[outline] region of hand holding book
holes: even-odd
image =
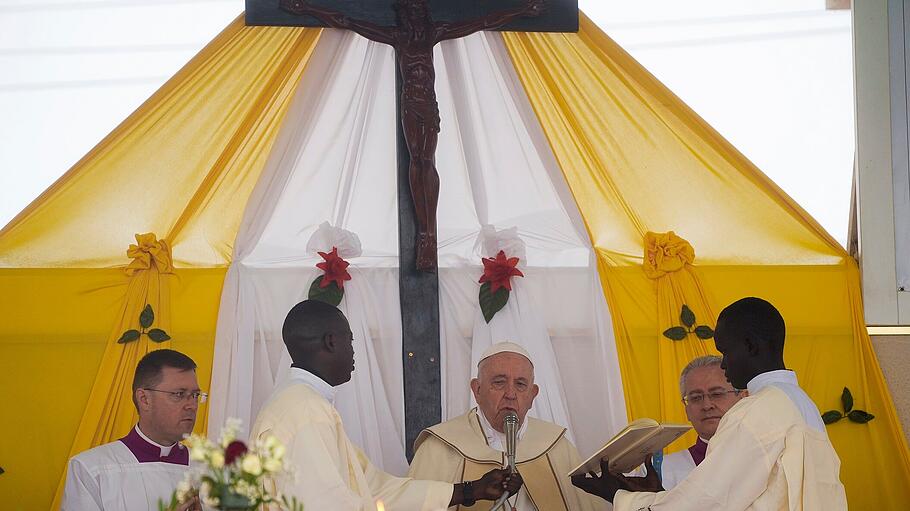
[[[601,473],[599,475],[592,471],[587,474],[572,475],[571,480],[574,485],[588,493],[599,496],[612,503],[618,489],[635,492],[658,492],[663,490],[659,477],[651,462],[650,457],[645,460],[646,477],[628,477],[621,474],[611,474],[608,469],[609,459],[602,458],[600,462]]]
[[[678,437],[691,429],[690,425],[672,424],[660,424],[652,419],[639,419],[631,423],[611,439],[599,450],[568,474],[573,484],[587,492],[612,502],[616,493],[619,489],[635,492],[652,492],[663,491],[659,476],[652,465],[651,454],[663,449]],[[629,477],[622,475],[641,465],[643,462],[647,471],[645,477]]]

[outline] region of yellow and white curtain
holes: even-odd
[[[174,346],[195,358],[213,393],[212,429],[228,411],[255,414],[256,400],[279,375],[282,354],[276,330],[289,304],[303,296],[316,271],[305,243],[324,220],[359,234],[364,245],[345,305],[361,331],[370,379],[380,385],[349,399],[377,403],[386,396],[392,437],[400,439],[400,351],[397,347],[397,251],[394,197],[394,77],[390,50],[348,34],[310,29],[245,27],[239,19],[71,170],[0,233],[0,396],[16,418],[0,421],[0,455],[0,498],[13,509],[51,508],[68,455],[123,435],[135,412],[122,401],[130,364],[147,345],[116,345],[117,331],[134,316],[136,303],[156,299]],[[763,296],[778,305],[788,323],[787,361],[820,409],[837,408],[842,387],[851,387],[858,405],[878,417],[865,426],[842,421],[830,427],[851,507],[901,510],[910,499],[910,455],[864,326],[857,265],[801,208],[583,16],[579,34],[481,34],[436,48],[442,128],[438,161],[442,185],[439,213],[446,414],[466,406],[480,256],[487,256],[476,242],[483,226],[514,227],[527,248],[525,277],[517,282],[531,298],[500,314],[542,316],[540,342],[549,343],[558,365],[550,374],[565,391],[563,406],[578,443],[587,453],[625,419],[644,417],[678,421],[684,416],[674,384],[688,356],[712,350],[710,344],[690,337],[678,344],[661,336],[684,303],[709,327],[724,304],[746,295]],[[170,248],[173,272],[126,275],[127,249],[137,233],[153,233]],[[693,255],[664,273],[646,272],[648,247],[676,254],[673,243],[687,243]],[[403,444],[394,442],[378,457],[393,470]],[[136,280],[153,277],[160,286],[136,291]],[[389,446],[387,439],[362,437],[361,442]],[[235,310],[243,328],[222,319]],[[197,430],[205,430],[208,410],[202,408]]]

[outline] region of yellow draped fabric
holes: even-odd
[[[684,423],[688,421],[684,410],[680,405],[679,376],[681,368],[694,358],[710,354],[718,354],[711,340],[702,340],[693,332],[689,332],[682,340],[671,340],[662,333],[670,327],[680,327],[690,330],[702,325],[714,328],[714,313],[706,292],[692,266],[695,256],[694,247],[671,231],[666,233],[646,233],[644,239],[643,269],[646,276],[656,283],[657,319],[657,375],[661,418],[667,422]],[[691,431],[669,446],[669,450],[677,450],[694,444],[696,433]],[[695,323],[687,326],[681,317],[684,304],[694,315]]]
[[[678,392],[672,394],[659,382],[677,377],[684,361],[660,356],[667,340],[654,334],[670,326],[663,323],[680,301],[700,297],[706,310],[695,312],[713,325],[715,308],[749,295],[768,298],[780,309],[789,326],[785,360],[798,373],[801,384],[822,410],[838,408],[841,389],[848,385],[858,397],[857,406],[878,416],[866,426],[842,421],[827,428],[843,463],[841,475],[852,508],[904,510],[910,499],[910,454],[864,325],[857,265],[843,249],[810,217],[742,155],[582,15],[579,34],[503,34],[515,67],[578,205],[599,260],[599,268],[613,317],[629,419],[647,416],[665,420],[682,416]],[[698,250],[699,262],[688,270],[685,282],[663,288],[643,272],[644,235],[649,231],[663,232],[673,230]]]
[[[318,29],[243,26],[242,18],[237,19],[115,130],[0,232],[0,267],[108,267],[122,264],[123,245],[137,232],[156,232],[171,243],[176,267],[211,267],[229,264],[233,243],[247,199],[252,191],[297,84],[320,33]]]
[[[165,240],[160,240],[152,233],[136,235],[137,244],[130,245],[127,254],[132,260],[123,271],[129,276],[124,303],[111,331],[84,411],[67,458],[93,447],[118,439],[136,423],[138,415],[132,401],[131,385],[133,372],[142,356],[153,350],[172,347],[170,341],[158,343],[152,342],[148,335],[141,335],[138,340],[122,344],[118,342],[124,332],[131,329],[140,330],[139,316],[147,305],[151,306],[154,314],[154,321],[151,326],[167,332],[171,330],[171,311],[170,286],[173,270],[169,246]],[[52,509],[59,507],[65,479],[60,479]],[[204,412],[204,404],[199,411]],[[203,418],[202,427],[206,424]]]
[[[317,29],[265,27],[245,27],[240,17],[67,173],[0,232],[0,393],[9,412],[0,423],[0,436],[11,441],[0,442],[0,498],[8,509],[47,509],[51,504],[69,454],[125,435],[135,418],[129,391],[135,362],[146,350],[167,345],[149,345],[146,338],[124,345],[115,342],[126,328],[133,328],[147,299],[172,340],[171,346],[190,355],[197,362],[200,385],[207,387],[210,378],[217,309],[226,266],[246,203],[263,167],[297,85],[321,32]],[[130,252],[131,262],[123,258],[123,249],[137,231],[163,234],[163,240],[141,239]],[[196,431],[205,431],[206,410],[201,408]]]

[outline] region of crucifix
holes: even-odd
[[[578,28],[577,0],[398,0],[391,6],[384,0],[247,0],[246,24],[260,25],[322,26],[353,31],[370,40],[389,45],[395,49],[397,66],[399,247],[400,251],[400,299],[402,316],[406,442],[408,458],[412,457],[412,444],[421,430],[441,421],[441,395],[436,217],[440,180],[436,169],[435,154],[441,127],[435,89],[434,46],[441,41],[465,37],[479,31],[511,29],[530,31],[576,32]]]

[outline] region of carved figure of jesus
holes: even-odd
[[[397,15],[397,25],[389,27],[351,18],[336,10],[312,5],[303,0],[281,0],[281,8],[295,15],[311,15],[330,27],[351,30],[371,40],[394,46],[402,84],[400,95],[400,114],[404,136],[410,157],[409,174],[410,191],[415,205],[418,230],[417,247],[417,268],[424,271],[435,271],[437,264],[437,245],[436,214],[439,192],[439,178],[435,164],[435,156],[440,128],[440,117],[435,91],[435,70],[433,60],[433,47],[441,41],[465,37],[475,32],[498,29],[517,17],[539,15],[543,10],[545,0],[525,0],[525,5],[515,9],[498,11],[477,19],[453,23],[433,22],[426,0],[399,0],[393,6]]]

